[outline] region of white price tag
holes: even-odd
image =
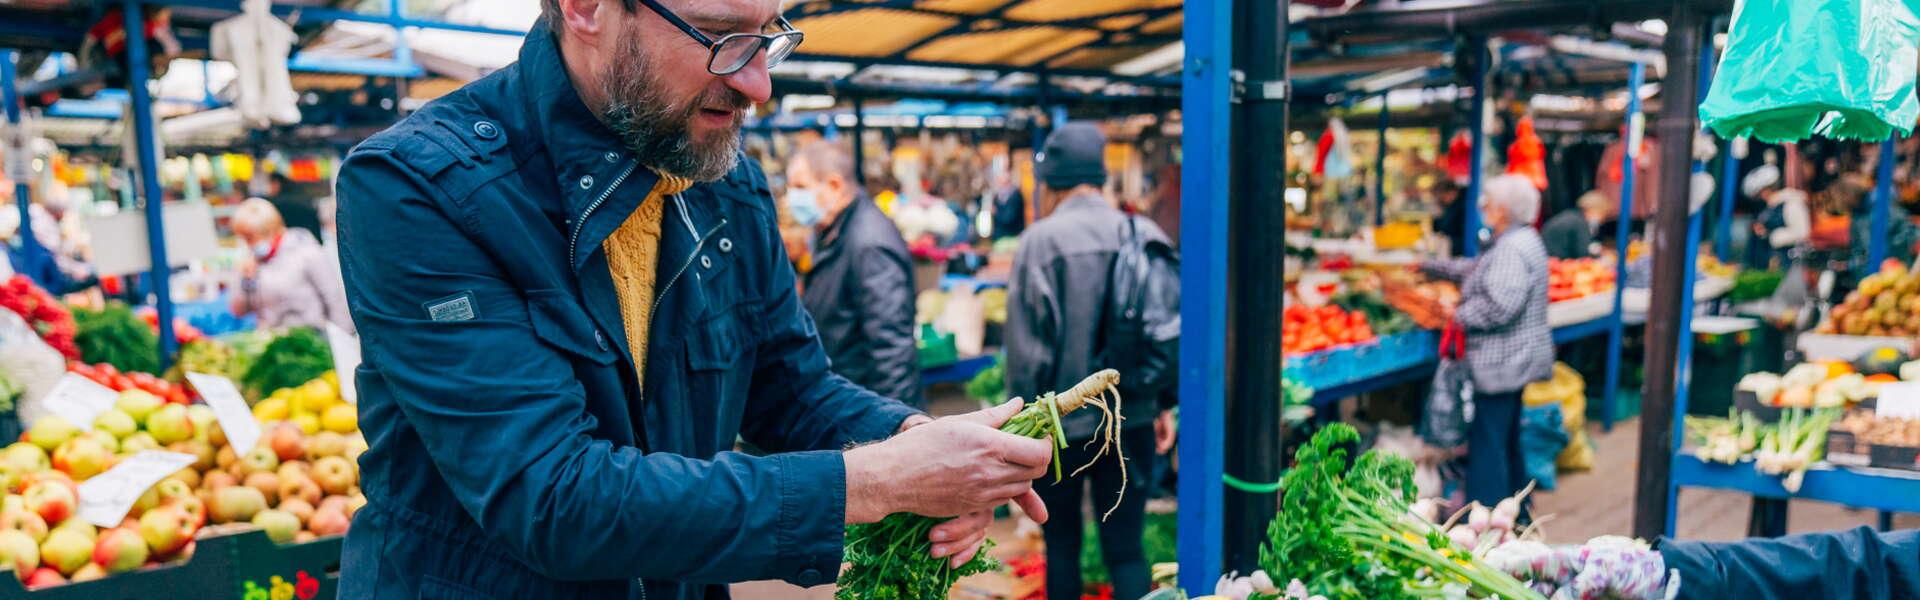
[[[190,372],[186,374],[188,381],[212,410],[230,445],[238,455],[243,455],[252,450],[262,434],[262,429],[246,402],[232,382],[223,376]]]
[[[59,380],[43,401],[43,405],[46,410],[65,419],[83,430],[90,429],[95,418],[101,413],[112,408],[120,393],[77,374],[68,373]]]
[[[1877,418],[1891,418],[1920,419],[1920,383],[1901,382],[1881,384],[1879,397],[1876,402],[1875,413]]]
[[[360,342],[357,336],[348,332],[336,325],[329,323],[327,327],[327,335],[334,363],[334,370],[338,380],[338,387],[342,399],[349,404],[357,404],[357,390],[353,374],[361,362]]]
[[[132,506],[146,490],[171,474],[193,463],[197,458],[191,454],[154,450],[146,450],[127,458],[112,468],[77,485],[79,506],[76,514],[84,520],[99,527],[113,527],[120,524]]]

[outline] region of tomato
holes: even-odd
[[[114,375],[110,377],[111,385],[108,386],[118,391],[127,391],[131,389],[136,389],[136,387],[128,377],[124,375]]]
[[[120,375],[120,373],[111,363],[100,363],[96,365],[97,372],[106,375],[110,377]]]
[[[167,402],[184,405],[189,403],[189,398],[185,391],[180,387],[177,386],[170,389],[163,395]]]

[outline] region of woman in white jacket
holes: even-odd
[[[1750,172],[1742,182],[1743,191],[1747,196],[1764,200],[1768,206],[1756,217],[1753,227],[1757,243],[1763,238],[1771,251],[1768,255],[1768,262],[1779,259],[1781,268],[1786,268],[1786,251],[1807,240],[1811,230],[1811,219],[1806,193],[1800,190],[1784,188],[1780,183],[1781,175],[1779,168],[1767,163]]]

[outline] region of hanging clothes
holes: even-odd
[[[1455,184],[1463,186],[1467,184],[1471,178],[1472,158],[1473,147],[1471,137],[1466,130],[1458,130],[1448,144],[1448,149],[1443,161],[1449,177]]]
[[[235,107],[240,112],[244,125],[256,129],[264,129],[274,124],[288,125],[298,123],[301,117],[287,67],[287,58],[297,37],[291,26],[272,16],[270,0],[246,0],[241,15],[216,23],[211,30],[210,52],[214,58],[232,62],[237,69]]]
[[[1634,185],[1631,216],[1637,220],[1643,220],[1651,216],[1658,205],[1664,201],[1660,195],[1660,169],[1658,163],[1659,141],[1650,136],[1642,139],[1640,151],[1635,161]],[[1602,154],[1595,179],[1595,189],[1606,195],[1618,208],[1620,201],[1620,189],[1624,176],[1622,161],[1625,151],[1625,138],[1610,143]]]

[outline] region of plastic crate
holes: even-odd
[[[1869,466],[1871,461],[1868,445],[1859,442],[1856,436],[1851,432],[1835,430],[1829,430],[1826,442],[1826,453],[1825,460],[1835,465],[1854,466]]]
[[[1876,444],[1871,444],[1868,449],[1869,463],[1871,467],[1914,471],[1920,471],[1920,447],[1895,446]]]
[[[1371,371],[1368,376],[1378,376],[1437,361],[1438,336],[1434,331],[1418,330],[1380,338],[1378,346],[1369,360],[1366,370]]]
[[[297,544],[276,545],[259,528],[242,524],[210,527],[196,542],[194,554],[187,562],[163,565],[109,576],[98,580],[50,587],[28,592],[12,574],[0,578],[0,598],[22,598],[32,600],[151,600],[156,598],[247,599],[249,589],[259,590],[253,598],[288,597],[298,600],[332,600],[337,597],[343,535]],[[273,596],[275,587],[283,588],[286,596]]]

